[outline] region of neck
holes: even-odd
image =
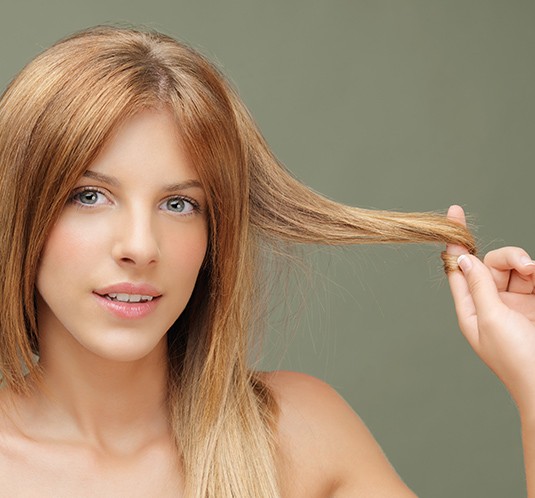
[[[35,392],[32,412],[41,420],[45,420],[48,437],[87,443],[105,451],[129,452],[169,433],[166,405],[167,377],[167,349],[165,336],[157,347],[146,356],[135,361],[121,362],[104,359],[81,347],[72,337],[44,336],[40,345],[40,364],[43,374],[43,383]]]

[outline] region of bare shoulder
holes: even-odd
[[[0,388],[0,489],[8,496],[20,496],[18,489],[20,483],[20,479],[27,477],[19,472],[21,468],[21,464],[27,464],[28,458],[28,454],[24,450],[23,438],[17,428],[14,418],[16,415],[16,411],[12,396],[9,393],[6,388]]]
[[[411,497],[415,496],[405,485],[391,466],[368,429],[359,417],[335,390],[323,381],[305,374],[286,371],[265,373],[265,380],[272,390],[280,406],[279,433],[279,444],[280,448],[279,463],[283,485],[283,496],[319,498],[370,497]]]

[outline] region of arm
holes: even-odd
[[[448,276],[460,327],[467,340],[478,355],[506,386],[515,402],[520,414],[528,497],[535,498],[535,274],[535,264],[523,249],[509,247],[489,252],[483,262],[467,254],[464,248],[450,245],[447,249],[449,254],[463,256],[458,262],[462,272],[452,272]],[[457,206],[451,206],[448,216],[464,224],[464,212]]]

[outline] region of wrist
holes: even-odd
[[[517,408],[522,423],[535,424],[535,384],[531,382],[528,382],[526,378],[523,378],[514,382],[510,381],[506,383],[502,378],[500,378],[509,393]],[[535,375],[529,377],[530,379],[535,377]]]
[[[522,426],[531,427],[535,427],[535,399],[528,400],[524,399],[521,403],[515,400],[519,415]]]

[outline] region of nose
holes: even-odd
[[[112,251],[112,255],[116,262],[122,266],[129,266],[135,268],[143,268],[154,264],[158,262],[160,257],[160,249],[156,232],[153,221],[150,214],[140,209],[132,210],[124,212],[122,216],[118,217],[118,225],[116,229]]]

